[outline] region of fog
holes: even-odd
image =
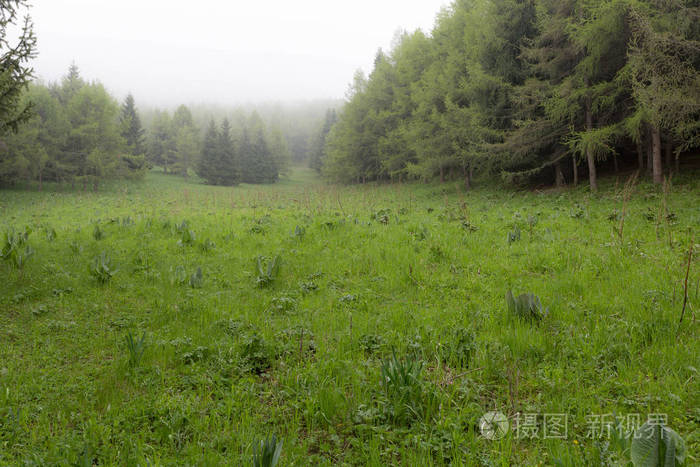
[[[413,2],[398,0],[339,2],[324,0],[227,2],[211,0],[188,2],[177,0],[53,0],[35,2],[31,12],[39,42],[39,54],[33,64],[37,77],[46,81],[59,80],[74,60],[85,79],[98,79],[118,97],[132,91],[139,104],[171,106],[180,103],[211,103],[227,105],[277,101],[299,101],[343,97],[357,68],[369,73],[378,47],[388,49],[397,31],[420,29],[428,33],[445,0],[425,0]]]

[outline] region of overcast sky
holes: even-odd
[[[31,12],[39,42],[39,54],[34,63],[37,76],[47,81],[54,81],[64,75],[71,62],[75,61],[85,78],[99,80],[119,98],[132,91],[139,103],[150,105],[208,102],[224,105],[265,101],[343,98],[355,71],[360,68],[369,73],[377,48],[388,49],[397,30],[404,29],[411,31],[420,28],[428,34],[441,7],[448,4],[448,0],[356,0],[352,1],[312,0],[225,1],[213,0],[34,0]]]

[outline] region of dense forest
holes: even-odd
[[[398,36],[390,53],[379,51],[368,78],[359,71],[354,78],[349,99],[331,130],[328,124],[335,116],[329,115],[320,137],[325,143],[312,161],[331,180],[345,182],[461,177],[468,187],[474,176],[500,174],[508,181],[576,182],[587,173],[592,190],[596,190],[598,166],[605,165],[606,170],[617,170],[622,163],[646,170],[656,183],[700,145],[700,8],[697,1],[616,0],[608,1],[541,0],[458,0],[442,11],[430,37],[419,31]]]

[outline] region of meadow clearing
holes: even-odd
[[[272,186],[213,187],[153,172],[143,181],[115,181],[94,193],[47,185],[43,190],[0,190],[0,232],[16,243],[15,253],[0,263],[0,465],[251,465],[256,444],[272,435],[283,441],[279,465],[627,465],[624,451],[602,424],[613,416],[632,424],[660,414],[685,441],[688,466],[697,462],[700,443],[698,306],[700,281],[696,245],[686,286],[688,259],[700,221],[700,178],[691,174],[676,177],[666,192],[642,181],[625,191],[625,178],[606,177],[595,196],[585,188],[547,191],[480,188],[465,193],[458,184],[393,184],[344,187],[322,184],[308,170],[296,169],[290,178]],[[511,429],[494,440],[483,436],[479,419],[490,410],[507,415]],[[505,296],[511,289],[514,295],[534,293],[530,308],[508,307]]]

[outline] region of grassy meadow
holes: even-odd
[[[664,413],[670,426],[684,438],[690,466],[700,460],[700,344],[696,314],[700,304],[698,247],[691,265],[685,316],[680,324],[689,248],[700,241],[700,177],[676,177],[667,193],[644,182],[625,192],[625,178],[604,179],[599,195],[585,189],[515,191],[481,187],[464,193],[458,184],[405,184],[340,187],[321,183],[308,171],[297,169],[288,180],[269,186],[216,187],[150,172],[145,181],[117,181],[95,193],[59,187],[0,191],[0,233],[13,231],[21,244],[21,258],[0,262],[0,465],[252,465],[254,446],[271,435],[283,440],[280,465],[624,465],[624,457],[606,437],[591,436],[591,417],[615,414],[626,421]],[[482,415],[494,409],[508,415],[512,426],[525,414],[538,414],[528,437],[512,429],[500,439],[485,439],[478,426]],[[520,315],[506,305],[507,291],[537,294],[542,306]],[[566,437],[544,437],[545,414],[567,414]]]

